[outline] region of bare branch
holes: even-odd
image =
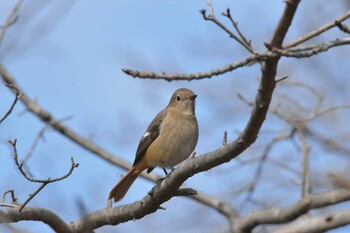
[[[345,14],[339,17],[335,20],[320,27],[315,30],[300,37],[293,41],[288,43],[283,46],[284,49],[290,48],[300,44],[328,30],[333,27],[337,26],[337,25],[350,17],[350,11],[347,11]]]
[[[7,207],[14,208],[18,207],[17,200],[16,196],[15,198],[14,190],[12,189],[10,190],[8,190],[3,193],[2,199],[0,203],[0,206],[3,207]],[[7,194],[11,193],[9,194],[11,194],[11,203],[6,203],[6,198]],[[0,217],[1,219],[1,215]]]
[[[12,10],[8,16],[4,24],[2,26],[1,24],[0,37],[0,46],[1,46],[3,39],[8,28],[14,24],[17,20],[18,18],[17,14],[20,8],[24,1],[25,0],[18,0],[16,4],[13,8]]]
[[[27,171],[31,176],[31,173],[29,171],[27,164],[27,162],[32,155],[36,147],[41,139],[43,139],[44,133],[49,127],[49,125],[45,125],[39,132],[37,136],[33,142],[27,153],[27,154],[22,161],[23,167],[25,167]]]
[[[29,196],[22,204],[19,208],[19,212],[21,212],[26,205],[42,190],[48,183],[49,185],[50,178],[49,178],[47,183],[42,183],[37,190],[33,193],[29,195]]]
[[[249,51],[253,53],[254,53],[254,51],[252,47],[251,46],[251,42],[250,40],[248,41],[241,31],[238,26],[238,23],[232,19],[231,12],[229,8],[227,8],[226,12],[224,12],[221,14],[228,18],[231,22],[233,26],[237,32],[242,41],[247,45],[245,46],[252,48]]]
[[[288,76],[286,75],[279,77],[276,78],[276,83],[280,82],[288,78]]]
[[[301,125],[297,126],[297,130],[299,134],[302,145],[303,165],[302,184],[302,190],[301,195],[302,197],[306,197],[310,194],[311,190],[310,173],[310,167],[309,162],[310,164],[309,151],[309,147],[305,137],[304,126],[299,126]]]
[[[223,145],[222,143],[223,146],[227,145],[227,132],[225,129],[223,139]]]
[[[37,221],[41,221],[49,225],[55,232],[60,233],[73,233],[73,231],[71,227],[67,224],[57,215],[53,212],[49,210],[43,208],[35,207],[26,207],[20,212],[14,208],[12,209],[0,210],[0,224],[7,223],[12,223],[25,220]]]
[[[256,61],[262,61],[270,57],[275,57],[276,55],[269,53],[262,54],[252,55],[240,61],[235,62],[222,67],[205,72],[192,73],[188,74],[184,73],[172,73],[174,74],[166,73],[145,72],[124,68],[122,70],[123,72],[133,77],[136,77],[144,79],[163,79],[167,81],[184,80],[190,81],[191,80],[198,80],[206,78],[211,78],[212,76],[216,76],[235,70],[235,69],[250,65],[251,62]]]
[[[339,46],[350,44],[350,38],[343,38],[345,39],[330,41],[314,45],[293,48],[285,50],[269,45],[270,51],[249,56],[244,59],[227,65],[220,68],[214,69],[206,72],[192,73],[188,74],[184,73],[160,73],[139,71],[126,68],[123,68],[122,71],[130,76],[145,79],[163,79],[167,81],[184,80],[190,81],[193,80],[198,80],[206,78],[210,78],[213,76],[220,75],[234,70],[242,67],[251,65],[254,61],[265,61],[271,58],[276,58],[280,56],[292,57],[297,58],[302,58],[309,57],[319,54],[317,53],[325,52],[332,48]]]
[[[5,87],[6,86],[13,89],[14,90],[16,94],[15,93],[15,98],[10,108],[0,120],[0,124],[11,114],[18,100],[21,98],[22,94],[21,95],[17,88],[9,84],[5,83]]]
[[[25,157],[22,161],[23,166],[27,168],[26,169],[29,174],[31,174],[28,171],[28,167],[26,167],[26,165],[27,162],[32,155],[38,144],[41,139],[44,139],[44,134],[50,127],[51,126],[47,124],[45,125],[44,125],[37,135],[31,146],[28,151]],[[63,122],[72,118],[72,116],[67,116],[69,117],[65,117],[57,121],[62,122]]]
[[[279,224],[289,222],[307,213],[310,209],[314,209],[319,208],[338,203],[344,202],[350,200],[350,190],[343,189],[341,190],[332,191],[324,193],[310,195],[302,199],[292,206],[287,208],[272,208],[268,209],[258,210],[247,215],[234,221],[234,232],[248,232],[258,225],[265,224]]]
[[[186,196],[197,195],[198,193],[197,191],[191,188],[180,188],[174,192],[174,196]]]
[[[223,15],[229,18],[233,23],[234,27],[238,32],[240,36],[240,37],[235,34],[231,31],[222,23],[216,18],[214,14],[214,10],[210,0],[206,0],[207,3],[209,8],[209,13],[210,14],[206,15],[206,10],[204,10],[204,9],[200,11],[205,21],[206,20],[211,21],[219,27],[224,31],[232,38],[240,44],[245,48],[252,54],[255,54],[255,52],[249,43],[247,43],[245,37],[243,36],[238,28],[237,23],[232,20],[231,16],[225,15],[228,13],[229,15],[229,11],[223,14]]]
[[[337,21],[335,22],[339,29],[346,33],[350,34],[350,28],[349,28],[343,24]]]
[[[12,190],[8,190],[3,193],[2,199],[2,203],[5,203],[5,199],[7,194],[10,193],[11,195],[12,203],[14,203],[18,200],[17,199],[15,196],[13,188]]]
[[[265,147],[263,152],[260,158],[253,178],[248,188],[248,191],[245,198],[242,203],[239,209],[243,210],[247,203],[249,203],[252,199],[257,186],[260,180],[261,176],[263,172],[264,166],[268,158],[269,153],[276,144],[291,137],[294,134],[291,132],[292,133],[278,135]]]
[[[294,232],[303,233],[314,233],[325,232],[329,230],[334,229],[346,225],[350,223],[350,210],[346,210],[335,213],[325,215],[316,217],[306,217],[284,226],[273,232],[276,233],[296,233]]]
[[[13,140],[15,141],[9,141],[9,142],[12,146],[13,147],[14,155],[15,162],[17,166],[21,173],[28,181],[38,183],[51,183],[59,181],[65,179],[72,174],[73,170],[79,166],[79,163],[75,163],[73,157],[71,157],[71,167],[67,174],[64,175],[60,177],[52,179],[49,178],[44,180],[42,179],[36,179],[28,176],[26,172],[23,169],[23,163],[20,164],[18,160],[18,155],[16,146],[17,140]]]
[[[313,112],[308,116],[303,120],[305,120],[310,121],[308,120],[315,119],[322,116],[333,112],[338,110],[345,109],[350,109],[350,105],[343,105],[341,106],[337,106],[331,107],[327,109],[321,111]]]
[[[70,176],[75,168],[76,168],[80,165],[77,163],[75,163],[73,157],[71,159],[71,167],[67,174],[64,175],[60,177],[52,179],[50,178],[44,180],[42,179],[36,179],[29,176],[28,175],[23,169],[23,163],[20,164],[18,160],[18,154],[16,145],[17,141],[18,140],[13,140],[15,141],[9,141],[13,148],[14,155],[14,159],[17,166],[21,173],[28,181],[37,183],[41,183],[41,186],[32,194],[30,194],[28,199],[20,206],[19,211],[21,212],[22,210],[28,202],[34,198],[34,196],[38,194],[47,184],[63,180]]]
[[[347,38],[339,39],[331,41],[325,42],[319,44],[306,46],[302,46],[288,49],[285,49],[271,48],[271,51],[279,54],[282,56],[288,57],[301,58],[310,57],[317,54],[321,52],[324,52],[331,48],[344,45],[350,44],[350,39],[349,37]]]

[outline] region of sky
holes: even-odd
[[[233,140],[245,126],[251,109],[237,97],[237,92],[249,99],[254,99],[261,71],[258,66],[243,68],[221,76],[199,81],[185,81],[173,82],[135,79],[123,73],[122,68],[160,72],[194,72],[205,71],[225,65],[246,57],[248,53],[214,24],[203,19],[199,11],[208,8],[205,0],[183,1],[107,1],[32,0],[24,3],[19,12],[19,19],[7,32],[0,49],[1,61],[28,95],[57,119],[71,118],[64,122],[67,126],[111,152],[132,163],[139,140],[153,117],[166,106],[173,91],[181,87],[190,88],[198,95],[196,109],[200,130],[199,140],[196,151],[200,154],[216,149],[221,145],[224,130],[228,131],[228,139]],[[80,211],[89,212],[105,207],[108,193],[125,171],[110,164],[76,145],[53,131],[49,129],[28,162],[29,170],[37,177],[43,178],[60,176],[68,171],[72,156],[80,165],[67,180],[48,185],[29,205],[44,206],[58,213],[66,221],[78,220],[81,215]],[[126,223],[116,227],[103,227],[96,232],[194,232],[223,232],[227,227],[226,220],[215,212],[185,198],[174,198],[165,204],[166,212],[158,212],[139,221]],[[22,104],[18,104],[10,118],[0,125],[0,192],[14,188],[19,200],[23,200],[38,187],[25,180],[15,167],[7,140],[16,138],[20,157],[24,157],[43,125],[35,116],[26,112]],[[336,104],[346,104],[349,97],[344,91],[333,97],[334,91],[344,87],[341,81],[348,76],[344,72],[350,63],[344,60],[340,66],[337,59],[328,59],[343,55],[344,50],[336,49],[316,58],[302,60],[282,58],[278,75],[288,75],[293,82],[303,80],[325,92],[325,106]],[[232,15],[245,35],[252,40],[252,45],[259,51],[265,51],[264,42],[269,40],[284,7],[283,1],[268,0],[264,1],[212,1],[217,18],[231,26],[221,14],[229,6]],[[228,199],[235,207],[242,200],[241,196],[231,197],[233,193],[248,182],[240,177],[253,177],[255,166],[244,166],[236,171],[231,170],[240,166],[238,161],[232,162],[193,177],[185,183],[189,186],[219,198]],[[287,37],[289,41],[337,17],[346,11],[343,1],[335,1],[331,8],[326,7],[316,0],[302,2]],[[286,187],[286,181],[295,178],[283,170],[281,174],[286,180],[263,183],[257,193],[257,198],[266,198],[266,193],[277,186],[284,190],[271,194],[277,200],[284,200],[286,195],[292,197],[282,203],[286,206],[293,203],[299,198],[296,185]],[[244,159],[254,158],[273,136],[265,132],[278,131],[286,125],[270,115],[261,136],[253,147],[243,154]],[[140,178],[133,186],[121,204],[125,204],[141,199],[154,185]],[[336,155],[317,159],[314,166],[321,169],[334,163],[341,170],[348,168],[349,162],[346,157]],[[271,152],[273,157],[286,154],[286,161],[300,169],[299,160],[293,159],[293,146],[286,141]],[[14,97],[7,88],[0,84],[0,116]],[[28,228],[33,232],[53,232],[50,228],[40,223],[27,222],[14,225]],[[0,22],[4,22],[15,1],[1,1],[0,6]],[[313,42],[333,39],[344,35],[332,30]],[[329,74],[319,72],[316,64],[329,66]],[[277,88],[277,94],[288,93],[291,89],[282,86]],[[308,98],[301,103],[308,107],[314,101]],[[249,204],[243,214],[257,208]],[[317,130],[327,133],[327,127],[316,126]],[[266,173],[264,178],[273,180],[274,174]],[[340,113],[339,119],[346,119],[349,113]],[[347,131],[340,125],[332,125],[339,131]],[[297,90],[301,96],[308,96],[307,92]],[[228,179],[229,172],[229,185],[223,185],[222,181]],[[200,216],[206,219],[207,225],[201,222]],[[316,147],[313,152],[325,153]],[[332,232],[346,232],[344,228]],[[76,205],[84,206],[79,211]],[[174,221],[184,223],[174,225]]]

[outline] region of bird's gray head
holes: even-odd
[[[195,114],[195,100],[197,96],[194,92],[188,89],[184,88],[179,88],[181,89],[176,90],[172,96],[171,98],[168,106],[176,109],[177,110],[181,111],[186,114]]]

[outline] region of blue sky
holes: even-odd
[[[31,98],[36,99],[40,105],[59,119],[69,116],[74,117],[65,123],[75,131],[132,163],[139,139],[156,113],[166,106],[173,91],[180,87],[190,88],[198,94],[196,110],[200,128],[200,137],[196,151],[200,154],[218,148],[221,143],[224,130],[228,131],[230,141],[244,128],[251,109],[236,97],[239,92],[249,99],[254,98],[260,72],[259,66],[240,69],[222,76],[198,81],[172,82],[134,79],[123,73],[122,68],[162,72],[192,72],[205,71],[225,65],[247,56],[247,52],[212,23],[203,20],[198,10],[208,7],[204,0],[186,1],[71,1],[67,0],[55,1],[32,0],[25,2],[19,13],[19,18],[15,25],[8,30],[0,51],[0,59]],[[105,207],[108,193],[124,171],[107,163],[52,131],[45,133],[45,142],[41,141],[28,165],[36,177],[60,176],[69,169],[69,159],[72,155],[81,166],[67,179],[46,187],[30,204],[47,207],[60,215],[67,221],[78,219],[77,201],[83,204],[89,212]],[[158,212],[139,221],[127,223],[117,227],[106,227],[96,232],[125,231],[152,232],[177,232],[181,231],[194,232],[211,232],[224,231],[227,227],[226,220],[216,213],[185,198],[175,198],[165,204],[166,212]],[[346,60],[340,65],[335,57],[342,57],[344,50],[337,49],[308,60],[282,59],[278,75],[289,75],[292,80],[303,80],[325,92],[325,105],[346,104],[349,96],[345,93],[333,96],[334,90],[344,85],[338,83],[345,78],[344,72],[350,63]],[[284,6],[283,1],[256,1],[212,1],[217,17],[230,27],[229,22],[219,14],[229,6],[233,17],[258,51],[264,51],[264,42],[269,40]],[[230,169],[238,163],[233,161],[218,168],[188,179],[187,185],[220,198],[230,200],[234,206],[242,197],[232,197],[233,192],[248,182],[240,177],[252,177],[254,166],[243,167],[234,172]],[[28,113],[22,114],[24,107],[19,103],[10,118],[0,125],[0,141],[17,138],[20,155],[24,156],[43,125],[36,117]],[[337,17],[346,10],[342,1],[336,1],[330,9],[315,1],[302,2],[287,38],[289,41]],[[38,187],[23,179],[14,165],[8,144],[0,143],[1,165],[0,193],[12,187],[21,201]],[[286,205],[291,204],[299,198],[298,187],[287,183],[295,177],[283,171],[285,180],[263,184],[256,195],[266,199],[266,192],[276,186],[285,191],[279,191],[272,195]],[[255,146],[243,154],[244,158],[254,157],[261,152],[261,147],[273,137],[265,132],[284,128],[284,123],[270,115]],[[121,203],[125,204],[140,199],[149,191],[153,184],[139,179]],[[350,162],[343,156],[333,155],[315,160],[318,168],[331,164],[346,169]],[[286,155],[291,164],[300,169],[299,160],[295,162],[291,144],[285,143],[272,152],[272,156]],[[0,86],[1,104],[1,114],[13,97],[6,87]],[[15,1],[1,1],[0,6],[0,19],[3,23]],[[30,222],[17,224],[41,232],[52,232],[44,224]],[[345,35],[333,30],[315,41],[328,40]],[[319,73],[316,64],[328,64],[330,73]],[[208,219],[205,225],[193,216],[194,212]],[[288,88],[278,87],[276,92],[290,92]],[[226,179],[230,175],[230,185],[223,185],[222,181]],[[345,119],[348,113],[340,113],[339,119]],[[285,195],[293,196],[287,202],[283,202]],[[273,179],[273,175],[266,173],[266,179]],[[308,100],[303,102],[307,107],[312,103]],[[174,222],[185,222],[180,225],[168,224]],[[334,78],[333,85],[329,85],[330,77]],[[257,208],[251,205],[246,211]],[[301,96],[308,94],[298,90]],[[311,16],[310,12],[320,12]],[[190,205],[191,211],[185,209]]]

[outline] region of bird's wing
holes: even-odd
[[[161,128],[161,125],[167,113],[165,110],[163,110],[157,114],[150,124],[145,133],[141,139],[138,146],[134,162],[133,166],[134,165],[141,159],[152,142],[159,136]]]

